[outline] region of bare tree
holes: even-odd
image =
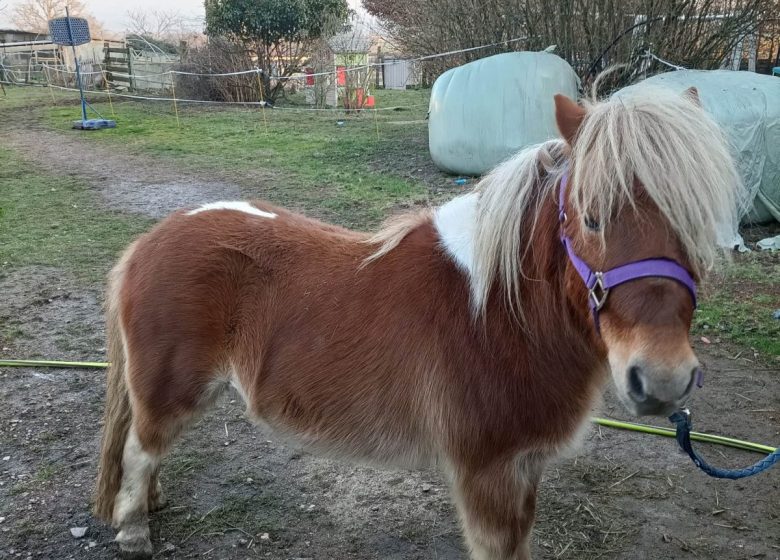
[[[14,7],[11,18],[14,24],[21,29],[41,33],[48,33],[48,20],[64,16],[67,7],[71,16],[84,18],[88,20],[92,37],[100,37],[103,33],[103,27],[87,10],[82,0],[24,0]]]
[[[429,0],[425,2],[409,2],[405,0],[365,0],[364,4],[369,11],[382,19],[393,37],[409,54],[423,55],[471,48],[489,44],[494,46],[436,60],[435,72],[495,53],[516,50],[539,50],[555,44],[557,53],[568,61],[584,76],[609,64],[621,62],[637,67],[647,49],[660,57],[687,67],[702,68],[718,67],[724,58],[745,36],[754,32],[762,22],[772,17],[772,5],[777,6],[777,0],[486,0],[476,10],[474,0]],[[623,82],[632,79],[631,72],[620,77]],[[519,37],[523,40],[506,42]]]
[[[410,2],[406,0],[365,0],[364,5],[369,12],[379,17],[391,37],[409,55],[424,55],[471,48],[489,44],[497,44],[493,47],[464,53],[460,56],[434,61],[433,65],[441,64],[443,69],[496,53],[522,49],[523,41],[503,42],[526,36],[527,30],[522,14],[526,0],[486,0],[477,4],[470,0],[429,0],[425,2]]]
[[[182,61],[178,68],[188,73],[176,75],[176,91],[185,98],[233,102],[256,102],[261,100],[262,86],[256,74],[244,74],[220,76],[213,76],[209,74],[231,73],[238,69],[242,70],[253,67],[253,61],[246,50],[221,37],[215,37],[202,46],[188,50],[182,57]]]
[[[692,68],[715,68],[720,66],[725,56],[747,35],[755,32],[761,21],[768,17],[773,0],[636,0],[629,2],[618,2],[614,0],[562,0],[552,5],[540,0],[532,0],[527,3],[524,18],[528,27],[528,48],[535,49],[542,48],[550,42],[558,42],[558,53],[572,63],[583,75],[597,72],[609,64],[630,63],[623,79],[631,79],[639,61],[648,51],[675,64]]]
[[[776,17],[765,20],[759,29],[759,47],[758,51],[759,59],[764,59],[766,66],[765,71],[769,72],[772,68],[780,66],[780,0],[775,0],[773,11]]]
[[[128,33],[163,41],[174,42],[192,33],[185,17],[179,12],[175,10],[152,10],[148,11],[138,8],[126,11]]]

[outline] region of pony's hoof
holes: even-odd
[[[121,557],[125,560],[138,560],[151,558],[153,550],[149,535],[149,528],[132,527],[121,530],[117,535],[115,540],[120,546]]]

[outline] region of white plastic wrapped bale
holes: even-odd
[[[482,59],[445,72],[435,82],[432,90],[429,109],[429,147],[432,159],[440,169],[454,174],[481,175],[523,148],[558,136],[555,122],[553,95],[561,93],[573,98],[577,97],[579,80],[575,72],[567,62],[553,54],[542,52],[518,52],[501,54]]]
[[[692,86],[697,87],[702,105],[724,129],[732,145],[743,180],[751,197],[747,202],[752,204],[752,210],[744,217],[743,222],[766,222],[774,219],[780,221],[780,78],[741,71],[715,70],[682,70],[656,75],[630,87],[641,87],[645,84],[665,86],[681,92]]]

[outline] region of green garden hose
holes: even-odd
[[[691,440],[721,445],[748,451],[766,454],[775,452],[776,448],[769,446],[727,437],[714,435],[698,432],[691,432]],[[0,367],[43,367],[66,368],[108,368],[109,362],[54,361],[50,360],[0,360]],[[593,417],[591,421],[598,425],[615,429],[620,429],[661,436],[674,438],[676,433],[674,429],[597,417]]]
[[[68,361],[36,360],[12,360],[0,359],[0,367],[42,367],[65,368],[106,368],[110,364],[107,362],[90,362]]]
[[[691,432],[691,440],[722,445],[739,449],[765,454],[773,453],[777,448],[769,446],[722,436],[713,435],[699,432]],[[666,428],[643,424],[613,420],[604,418],[595,417],[590,420],[596,424],[611,428],[628,430],[655,435],[674,438],[676,434],[675,430],[671,428]]]

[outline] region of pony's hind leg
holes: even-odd
[[[120,489],[115,500],[113,516],[113,526],[118,529],[116,540],[125,557],[130,556],[146,557],[151,555],[152,551],[148,519],[148,513],[150,505],[149,498],[152,492],[152,484],[157,485],[156,474],[162,457],[161,453],[150,450],[148,446],[143,445],[138,433],[137,422],[129,430],[125,445],[122,460],[122,476]]]
[[[192,327],[198,322],[191,318],[205,315],[212,301],[206,298],[194,312],[198,302],[187,299],[188,307],[176,306],[176,293],[167,293],[158,286],[127,277],[130,260],[136,259],[137,247],[130,248],[112,272],[106,299],[109,361],[103,435],[94,509],[96,516],[111,522],[118,531],[116,539],[125,556],[148,556],[152,553],[148,517],[149,511],[160,508],[164,503],[158,477],[160,463],[175,439],[214,399],[225,383],[217,366],[218,327],[209,322],[199,330]],[[133,310],[132,317],[122,317],[120,311],[125,308]],[[159,302],[168,302],[169,306],[161,312]],[[181,309],[189,309],[192,313],[186,314]]]
[[[125,557],[148,557],[152,551],[150,537],[148,513],[162,508],[166,503],[159,480],[161,461],[170,449],[174,441],[188,425],[198,418],[219,393],[225,384],[212,383],[195,390],[191,396],[182,391],[175,394],[190,402],[192,406],[182,406],[174,413],[170,412],[173,407],[164,407],[153,415],[142,412],[149,409],[149,403],[143,392],[136,392],[133,407],[133,423],[128,432],[122,459],[122,480],[120,489],[116,497],[113,513],[113,525],[118,531],[116,539]],[[182,387],[170,386],[171,390]]]
[[[541,461],[523,458],[485,466],[456,468],[453,479],[453,488],[471,557],[475,560],[530,560],[530,534],[534,519],[537,488],[543,465]]]

